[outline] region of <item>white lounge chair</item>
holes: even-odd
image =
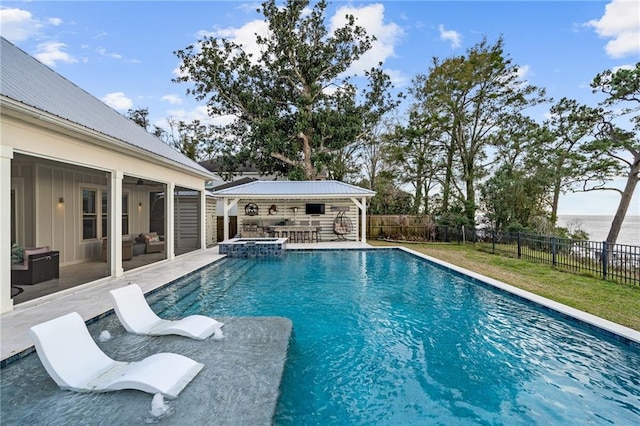
[[[84,322],[78,313],[73,312],[32,327],[29,334],[35,345],[38,356],[48,373],[61,388],[82,392],[103,392],[127,389],[134,389],[153,394],[160,393],[169,398],[175,398],[200,371],[204,365],[184,356],[173,353],[157,353],[137,362],[119,362],[108,357],[97,345],[91,336]]]
[[[217,338],[223,337],[221,331],[223,323],[209,317],[201,315],[191,315],[179,320],[165,320],[157,316],[149,306],[140,287],[136,284],[129,285],[110,291],[110,296],[113,302],[114,309],[120,321],[126,330],[131,333],[156,336],[174,334],[201,340],[205,339],[215,333]]]

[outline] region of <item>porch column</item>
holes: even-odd
[[[200,249],[206,249],[206,222],[207,218],[206,213],[206,195],[205,190],[199,190],[200,198],[200,229]]]
[[[0,146],[0,200],[5,200],[0,203],[4,206],[3,212],[0,216],[0,299],[0,313],[8,312],[13,310],[13,301],[11,297],[11,244],[6,242],[11,242],[11,223],[10,219],[11,193],[11,161],[13,158],[13,148],[5,146]]]
[[[361,223],[361,232],[362,238],[361,240],[362,244],[366,244],[366,237],[367,223],[366,225],[367,216],[366,212],[367,208],[367,202],[366,197],[362,197],[361,201],[362,205],[361,210],[361,214],[362,218]]]
[[[165,221],[166,219],[165,247],[167,259],[175,259],[175,185],[173,182],[169,182],[166,186],[165,208],[166,214]]]
[[[366,242],[366,208],[367,206],[366,201],[366,197],[362,197],[360,201],[355,198],[351,198],[352,202],[361,210],[361,217],[360,221],[361,229],[361,241],[364,245]]]
[[[109,213],[110,232],[109,232],[110,274],[113,277],[121,277],[124,273],[122,262],[122,193],[123,171],[116,170],[111,172],[110,189],[109,193],[111,202],[110,205]]]

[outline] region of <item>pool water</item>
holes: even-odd
[[[214,316],[282,316],[293,320],[293,330],[275,421],[276,425],[332,425],[362,424],[395,425],[440,424],[510,424],[640,424],[640,355],[639,351],[490,288],[476,284],[427,261],[398,250],[345,250],[289,252],[281,259],[224,259],[203,272],[147,297],[161,317],[198,313]]]

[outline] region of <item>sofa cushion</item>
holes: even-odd
[[[160,241],[160,237],[157,234],[157,232],[152,232],[150,233],[145,233],[144,236],[146,242],[155,242]]]
[[[37,254],[46,253],[50,251],[50,250],[49,246],[45,246],[43,247],[33,248],[29,248],[24,250],[24,256],[25,260],[28,260],[29,256]]]

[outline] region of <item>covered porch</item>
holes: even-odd
[[[2,79],[0,98],[0,204],[3,210],[0,223],[0,313],[8,312],[29,294],[50,294],[70,285],[95,282],[108,277],[121,277],[127,271],[148,263],[169,261],[184,252],[204,249],[216,236],[206,234],[205,217],[206,203],[205,182],[213,178],[212,174],[195,162],[173,149],[158,138],[24,52],[3,38],[0,64]]]

